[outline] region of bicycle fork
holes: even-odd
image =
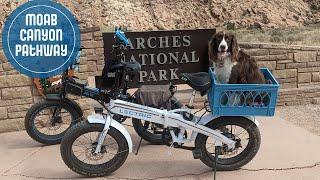
[[[97,144],[97,146],[94,153],[96,154],[100,153],[101,149],[102,146],[107,135],[108,131],[109,130],[112,119],[110,115],[108,115],[110,114],[106,115],[106,119],[104,128],[102,132],[100,133],[99,134]]]

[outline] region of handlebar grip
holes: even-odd
[[[115,32],[116,37],[120,39],[125,45],[128,45],[129,44],[129,40],[128,39],[125,35],[124,32],[119,29],[118,28]]]

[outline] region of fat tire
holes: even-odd
[[[30,107],[26,114],[25,119],[25,128],[27,133],[31,138],[40,143],[47,145],[52,145],[59,144],[61,141],[65,133],[70,127],[61,133],[57,135],[45,135],[36,130],[34,126],[34,120],[38,113],[42,110],[46,108],[56,106],[60,106],[71,114],[72,121],[71,125],[75,124],[78,120],[82,118],[82,113],[78,112],[73,106],[67,103],[59,101],[49,100],[41,100],[35,104]]]
[[[225,125],[232,125],[231,124],[242,126],[240,127],[246,128],[250,139],[246,148],[239,154],[235,157],[235,161],[229,164],[221,164],[218,160],[216,169],[222,171],[227,171],[236,170],[240,168],[248,163],[254,158],[258,151],[260,147],[261,139],[260,132],[258,128],[254,122],[243,117],[221,117],[209,122],[206,126],[212,129],[216,129],[218,127]],[[195,143],[196,150],[200,150],[201,154],[200,160],[205,164],[211,168],[214,168],[215,164],[214,162],[214,158],[211,158],[207,153],[205,145],[206,145],[207,136],[202,134],[198,134]]]
[[[88,177],[100,177],[108,175],[121,167],[127,158],[129,151],[128,145],[127,141],[121,132],[116,129],[112,127],[108,130],[108,136],[112,136],[116,141],[118,145],[120,153],[115,156],[113,160],[112,158],[113,162],[97,168],[97,165],[90,165],[79,161],[72,153],[72,146],[74,142],[77,138],[83,134],[90,132],[102,132],[105,124],[91,124],[86,121],[83,121],[78,123],[70,129],[65,135],[61,143],[60,150],[61,155],[63,160],[68,167],[73,171],[81,175]]]
[[[143,139],[151,144],[156,145],[161,145],[163,144],[162,135],[160,134],[154,134],[145,129],[143,124],[141,120],[139,119],[132,118],[132,122],[134,129],[139,136]]]

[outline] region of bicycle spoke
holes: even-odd
[[[84,150],[83,152],[76,156],[76,158],[80,157],[81,155],[85,153]],[[74,151],[73,151],[74,154],[76,152]],[[80,151],[75,151],[77,152],[78,152]]]
[[[119,151],[119,147],[117,141],[111,136],[107,136],[104,143],[101,147],[101,149],[99,153],[94,153],[97,146],[97,140],[95,140],[95,136],[99,137],[99,133],[96,133],[91,132],[83,134],[76,139],[72,146],[72,151],[78,160],[83,162],[89,165],[96,165],[108,162],[120,153],[125,152],[129,151],[128,150],[120,152]]]
[[[114,143],[108,144],[102,144],[105,146],[110,146],[114,144],[118,144],[115,142]]]
[[[88,148],[89,148],[89,147],[81,143],[82,146],[73,144],[73,146],[81,147],[84,148],[82,147]],[[78,141],[79,141],[79,140],[78,139]]]
[[[83,135],[83,137],[87,139],[87,141],[88,139],[90,143],[94,142],[89,138],[85,135],[87,134]]]
[[[247,131],[253,124],[252,122],[249,127],[247,129],[243,129],[243,131],[242,131],[238,134],[235,136],[239,137],[239,134],[240,136],[243,132],[247,132]]]
[[[39,133],[49,136],[54,136],[59,135],[69,128],[71,124],[72,120],[72,116],[70,112],[58,106],[53,106],[55,107],[46,107],[38,112],[37,115],[34,120],[34,125]],[[62,114],[64,116],[59,116]]]
[[[112,154],[114,153],[107,153],[110,154],[115,155],[120,154],[126,152],[128,152],[130,150],[128,149],[120,152],[119,152]]]

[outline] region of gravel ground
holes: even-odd
[[[286,120],[296,125],[306,129],[311,132],[320,136],[320,105],[305,105],[303,106],[291,106],[277,107],[276,114],[276,116]]]

